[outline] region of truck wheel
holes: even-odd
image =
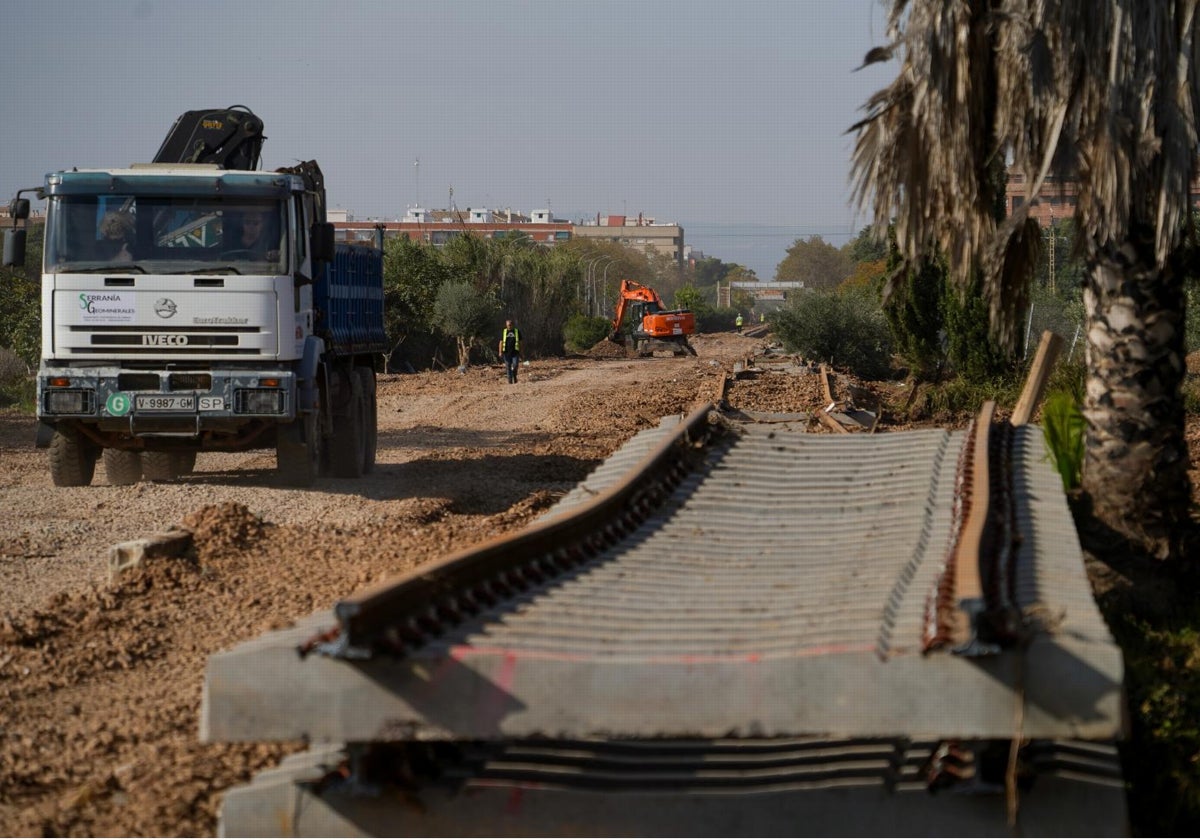
[[[142,476],[142,462],[140,453],[136,451],[109,449],[104,449],[103,456],[105,470],[109,484],[115,486],[126,486],[138,483]]]
[[[143,452],[142,457],[142,467],[145,479],[152,481],[168,481],[178,478],[179,474],[177,453],[171,452]]]
[[[318,415],[314,412],[299,417],[291,423],[279,428],[276,441],[277,471],[280,478],[284,483],[292,486],[307,487],[312,486],[319,474],[322,455],[321,437],[319,432]]]
[[[372,369],[364,366],[357,369],[358,374],[362,382],[364,398],[364,425],[365,431],[363,465],[363,474],[370,474],[374,469],[376,461],[378,412],[377,407],[377,391],[375,375]]]
[[[96,448],[76,429],[60,430],[55,431],[50,443],[49,456],[51,477],[55,486],[63,487],[88,486],[93,480],[97,456]]]
[[[173,453],[175,464],[175,471],[177,475],[181,476],[190,474],[194,472],[197,455],[195,451],[188,450]]]
[[[331,449],[331,468],[333,476],[341,478],[358,478],[363,474],[364,460],[363,454],[365,430],[364,417],[364,397],[362,380],[353,370],[348,370],[347,375],[349,387],[349,399],[344,408],[344,414],[334,415],[334,432]]]

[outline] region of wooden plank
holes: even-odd
[[[830,404],[835,402],[832,392],[828,366],[823,363],[820,367],[820,374],[823,391],[826,404]]]
[[[1029,423],[1041,400],[1051,372],[1064,344],[1063,337],[1047,330],[1043,334],[1032,366],[1010,421],[1014,427]]]
[[[821,410],[817,415],[819,421],[834,432],[846,434],[850,433],[848,429],[836,419],[829,414],[827,410]]]

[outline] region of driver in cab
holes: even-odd
[[[240,236],[235,239],[234,251],[253,260],[278,260],[279,250],[270,247],[265,233],[266,223],[266,215],[260,211],[250,210],[243,214],[240,221],[241,231]]]

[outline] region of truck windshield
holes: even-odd
[[[130,271],[140,273],[209,273],[275,275],[286,272],[287,246],[286,204],[276,199],[116,195],[79,195],[51,196],[47,210],[45,256],[46,273]]]

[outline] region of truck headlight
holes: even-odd
[[[91,414],[95,412],[95,392],[91,389],[51,389],[44,393],[43,407],[46,414]]]
[[[235,392],[234,407],[235,413],[250,414],[282,414],[284,410],[284,392],[280,390],[268,389],[238,389]]]

